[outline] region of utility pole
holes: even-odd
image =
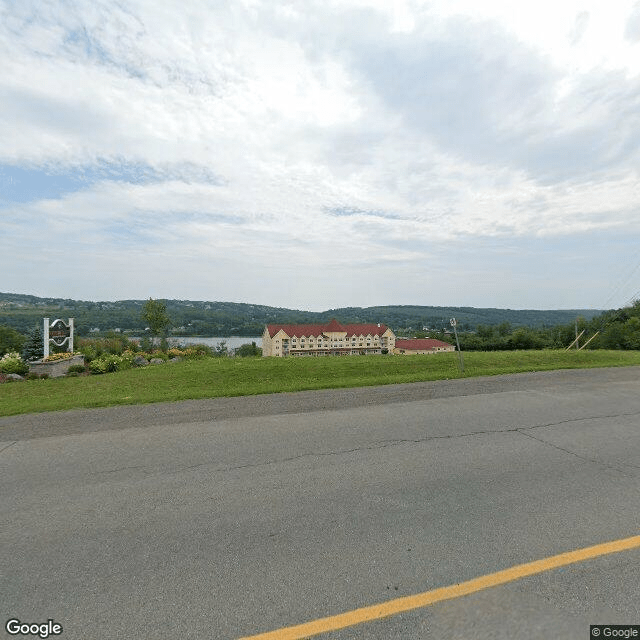
[[[450,323],[453,328],[456,341],[459,360],[460,369],[462,374],[464,374],[464,363],[462,354],[458,337],[457,330],[457,322],[455,318],[451,318]]]

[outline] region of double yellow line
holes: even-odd
[[[640,547],[640,535],[580,549],[519,565],[458,584],[404,597],[297,625],[243,638],[239,640],[297,640],[390,616],[414,609],[431,605],[438,602],[463,596],[485,589],[564,566],[606,555]]]

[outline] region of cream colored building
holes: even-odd
[[[409,339],[397,338],[395,342],[394,354],[402,354],[406,355],[421,354],[430,354],[442,352],[448,352],[455,351],[455,346],[439,340],[433,339]]]
[[[393,353],[395,345],[395,333],[384,324],[340,324],[335,318],[330,323],[305,325],[299,324],[272,324],[265,327],[262,339],[262,350],[263,356],[283,357],[288,356],[309,356],[375,354]]]

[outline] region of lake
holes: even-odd
[[[213,337],[173,336],[168,338],[169,344],[173,346],[186,346],[194,344],[204,344],[212,348],[224,341],[228,349],[234,349],[246,344],[250,344],[254,341],[258,347],[262,348],[262,337],[240,337],[236,336],[224,337]]]

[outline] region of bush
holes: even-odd
[[[91,344],[83,344],[80,348],[86,362],[90,362],[100,356],[101,354],[96,346]]]
[[[21,350],[26,338],[10,326],[0,325],[0,356],[2,356],[9,352],[17,352]]]
[[[262,356],[262,349],[257,346],[255,341],[252,342],[244,344],[239,347],[235,349],[235,355],[241,357]]]
[[[91,372],[95,374],[100,374],[128,369],[132,367],[132,359],[128,355],[120,356],[116,354],[103,354],[103,355],[92,360],[88,365]]]
[[[71,365],[68,369],[67,374],[74,373],[80,374],[85,372],[85,366],[80,364],[74,364],[76,365]]]
[[[129,339],[123,335],[113,333],[105,338],[83,338],[78,341],[78,349],[85,357],[89,362],[106,354],[122,355],[125,351],[134,352],[138,350],[138,346],[136,342]]]
[[[19,353],[15,352],[9,352],[0,359],[0,372],[7,374],[13,373],[20,375],[24,375],[29,372],[29,367],[22,359]]]
[[[208,346],[204,344],[194,344],[183,350],[183,356],[188,359],[195,359],[207,357],[211,357],[213,353],[212,349]]]

